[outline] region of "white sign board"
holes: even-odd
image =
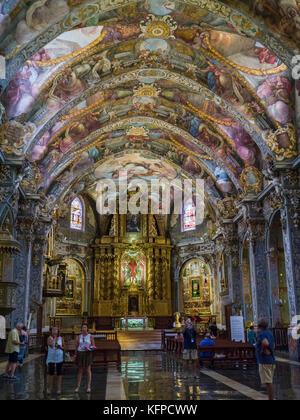
[[[231,319],[231,337],[232,341],[245,343],[245,337],[244,318],[241,316],[232,316]]]

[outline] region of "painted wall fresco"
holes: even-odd
[[[95,28],[85,28],[65,33],[49,44],[32,57],[14,78],[10,83],[6,93],[5,102],[7,106],[7,111],[8,117],[13,118],[30,111],[37,98],[43,101],[47,100],[48,109],[47,111],[51,113],[58,109],[62,101],[66,101],[81,93],[87,86],[82,82],[75,80],[70,72],[66,72],[60,80],[59,88],[50,90],[47,98],[43,97],[39,98],[41,91],[51,76],[66,62],[48,67],[43,67],[47,62],[61,58],[80,50],[93,42],[101,35],[102,27]],[[59,83],[54,76],[54,85]],[[44,119],[49,117],[49,114],[44,114]]]
[[[225,1],[243,9],[245,8],[242,6],[247,6],[246,11],[254,16],[259,18],[271,30],[278,33],[282,36],[285,36],[291,39],[296,43],[299,43],[300,39],[300,23],[299,3],[295,0],[267,0],[263,1],[259,0],[233,0]]]

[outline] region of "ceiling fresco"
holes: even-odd
[[[172,165],[175,177],[181,173],[193,178],[204,177],[208,196],[213,201],[228,195],[241,194],[245,189],[244,179],[251,173],[255,179],[261,177],[267,161],[282,162],[298,157],[297,135],[300,87],[292,78],[291,59],[299,44],[299,12],[295,0],[238,1],[228,0],[223,2],[198,0],[148,0],[144,1],[106,0],[88,3],[80,0],[42,0],[37,2],[3,1],[0,10],[0,49],[6,60],[6,80],[2,80],[2,121],[0,147],[6,156],[25,156],[38,173],[36,191],[45,192],[53,204],[75,185],[89,185],[100,175],[110,177],[123,167],[129,168],[136,177],[158,168],[167,173]],[[166,172],[164,159],[168,160]]]

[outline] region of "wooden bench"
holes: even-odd
[[[219,367],[230,368],[234,367],[239,368],[244,368],[257,365],[255,350],[255,347],[249,344],[228,342],[224,341],[225,340],[216,341],[216,346],[200,346],[200,341],[197,340],[198,359],[201,365],[208,363],[210,366]],[[177,358],[182,359],[184,347],[184,342],[171,337],[166,337],[166,351],[173,354]],[[200,353],[210,353],[210,357],[202,357]]]
[[[236,368],[245,368],[257,365],[257,362],[255,353],[255,349],[253,346],[245,345],[240,345],[240,343],[233,343],[233,346],[228,345],[226,346],[198,346],[198,351],[200,366],[208,362],[211,367]],[[204,353],[210,353],[210,357],[202,357],[201,354]]]

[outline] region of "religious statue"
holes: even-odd
[[[181,324],[180,320],[181,314],[179,312],[175,312],[174,314],[175,318],[175,325],[174,325],[176,329],[180,329],[181,328]]]

